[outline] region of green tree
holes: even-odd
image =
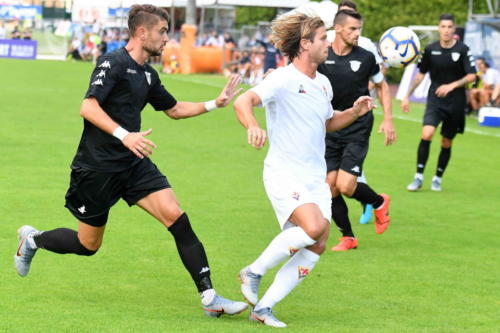
[[[244,25],[254,25],[261,21],[265,21],[269,22],[275,18],[277,14],[277,9],[269,7],[236,7],[236,27],[239,28]]]

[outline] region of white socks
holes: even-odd
[[[256,261],[249,266],[251,272],[259,275],[263,275],[270,269],[271,269],[280,263],[285,259],[301,249],[314,244],[316,241],[308,236],[302,228],[298,227],[291,227],[283,231],[274,238],[268,246],[257,259]]]
[[[214,289],[208,289],[200,293],[202,304],[205,306],[207,306],[212,303],[216,295],[216,293]]]
[[[255,311],[267,307],[271,308],[289,294],[312,270],[321,256],[307,249],[303,248],[293,256],[277,273],[274,281],[260,301],[255,306]]]
[[[423,181],[424,177],[422,173],[416,173],[414,177],[415,179],[419,179],[419,180]]]

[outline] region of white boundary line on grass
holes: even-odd
[[[169,79],[175,80],[188,83],[193,83],[212,87],[219,88],[223,88],[224,85],[217,84],[209,82],[202,80],[195,79],[182,77],[174,75],[169,75]],[[500,134],[490,133],[483,131],[469,128],[467,125],[465,131],[476,134],[486,136],[491,136],[500,138]],[[393,113],[393,118],[412,122],[421,123],[422,121],[414,118],[403,115],[394,115]],[[375,113],[381,115],[381,111],[375,111]]]
[[[468,132],[480,135],[498,137],[500,138],[500,134],[490,133],[484,131],[473,129],[470,128],[466,126],[465,130],[466,134]],[[393,118],[397,118],[397,119],[409,121],[418,123],[422,123],[422,121],[414,118],[402,115],[394,115],[393,113]],[[382,113],[376,110],[376,114],[382,115]]]

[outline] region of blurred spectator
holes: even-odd
[[[500,84],[496,84],[496,85],[493,91],[491,99],[491,105],[495,106],[496,107],[500,107]]]
[[[220,42],[220,38],[219,38],[217,33],[214,29],[206,41],[204,45],[205,46],[222,47],[222,43]]]
[[[78,60],[82,60],[82,58],[80,54],[81,40],[75,35],[72,40],[67,54],[67,58],[69,59]]]
[[[242,82],[245,83],[249,84],[250,75],[251,71],[251,65],[252,65],[251,61],[250,52],[246,50],[242,52],[240,60],[238,66],[238,72],[242,78]]]
[[[225,46],[228,47],[232,48],[236,47],[236,43],[235,41],[229,32],[224,32],[224,35],[223,35]]]
[[[206,43],[208,39],[208,35],[207,33],[203,33],[203,34],[197,36],[196,42],[196,46],[204,46]]]
[[[4,24],[1,20],[0,22],[0,39],[5,39],[7,35],[6,28],[5,30]]]
[[[13,31],[11,33],[11,39],[21,39],[21,34],[18,28],[18,26],[15,26]]]
[[[493,93],[497,85],[500,85],[500,72],[495,69],[490,67],[489,63],[483,58],[480,57],[476,59],[476,65],[478,70],[476,86],[470,89],[469,94],[469,100],[472,112],[476,112],[482,107],[488,104],[493,97]]]
[[[28,27],[23,30],[23,32],[22,39],[27,40],[31,40],[32,38],[32,34],[31,30]]]
[[[281,60],[282,56],[278,49],[274,46],[274,42],[272,40],[272,36],[270,33],[268,36],[268,42],[265,42],[261,40],[257,40],[257,44],[258,43],[263,46],[264,50],[265,50],[264,65],[264,73],[268,71],[270,69],[274,69],[277,67],[277,63]]]
[[[250,82],[248,82],[252,85],[256,85],[262,80],[264,72],[263,69],[264,57],[265,51],[263,47],[252,46],[252,50],[251,59],[252,64],[250,78]]]

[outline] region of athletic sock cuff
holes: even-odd
[[[295,238],[297,242],[297,243],[301,243],[303,244],[296,244],[300,246],[296,246],[299,248],[303,248],[309,246],[310,246],[316,243],[316,240],[315,240],[308,235],[302,228],[297,226],[290,229],[289,233],[291,233],[289,235]]]
[[[190,224],[189,218],[186,213],[183,213],[168,229],[171,233],[175,239],[176,243],[181,243],[185,246],[190,246],[196,244],[200,242],[193,230]]]
[[[299,253],[308,260],[314,263],[315,263],[320,260],[320,255],[312,251],[305,248],[304,248],[300,250]]]

